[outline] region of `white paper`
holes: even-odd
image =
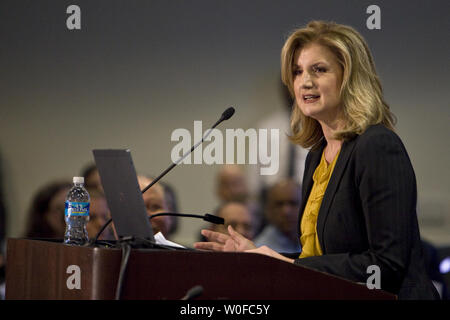
[[[165,238],[161,232],[158,232],[158,233],[154,235],[155,241],[157,244],[176,247],[182,248],[186,248],[183,246],[173,242],[166,239]]]

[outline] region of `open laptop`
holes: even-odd
[[[95,149],[93,152],[107,201],[118,237],[131,236],[137,238],[150,240],[154,243],[154,237],[152,228],[148,218],[146,209],[140,188],[138,183],[137,176],[132,159],[130,150],[118,149]]]

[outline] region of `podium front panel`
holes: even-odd
[[[122,299],[157,299],[172,300],[181,299],[189,289],[199,284],[205,289],[199,299],[267,300],[326,299],[362,299],[366,300],[379,299],[395,299],[396,296],[381,290],[370,290],[365,285],[356,283],[334,276],[258,254],[250,253],[238,253],[166,250],[132,249],[124,279],[122,293]],[[55,242],[23,239],[8,239],[6,277],[6,299],[114,299],[122,255],[121,250],[116,248],[84,247],[67,245]]]

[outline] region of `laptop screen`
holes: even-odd
[[[93,152],[107,201],[112,217],[116,231],[119,237],[129,236],[154,241],[153,232],[147,213],[141,191],[138,183],[137,176],[131,155],[130,150],[116,149],[95,149]]]

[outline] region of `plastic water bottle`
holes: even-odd
[[[69,244],[82,245],[88,241],[88,236],[86,228],[87,223],[89,220],[89,215],[90,197],[87,191],[84,187],[84,177],[73,177],[73,186],[69,191],[66,197],[65,206],[65,213],[66,229],[64,239],[64,243]]]

